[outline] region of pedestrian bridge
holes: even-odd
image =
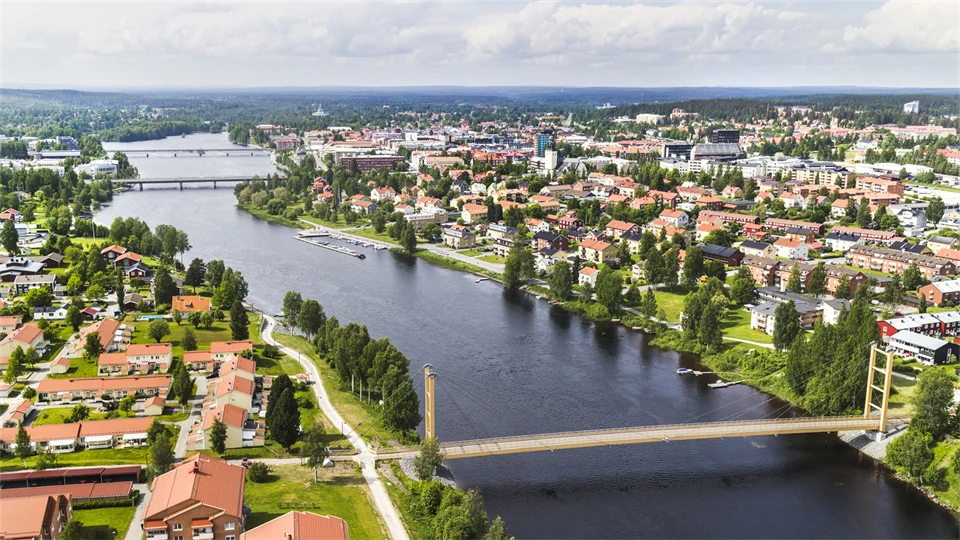
[[[225,176],[203,177],[162,177],[154,178],[110,179],[115,184],[137,185],[142,192],[144,185],[178,185],[181,190],[184,188],[184,184],[190,184],[211,185],[215,190],[218,183],[234,183],[239,182],[250,181],[255,177],[252,175],[244,175],[240,176]],[[257,176],[263,178],[268,175]]]
[[[814,433],[834,433],[848,431],[875,431],[879,434],[885,433],[889,425],[908,424],[909,418],[887,416],[893,368],[893,354],[879,351],[875,344],[871,347],[863,415],[851,416],[779,418],[658,425],[500,437],[441,443],[440,447],[445,459],[453,459],[486,456],[647,443],[667,443],[676,441]],[[436,437],[435,412],[435,390],[436,374],[429,364],[424,369],[424,407],[425,439]],[[378,450],[375,456],[379,460],[410,458],[420,454],[417,446]],[[885,367],[877,366],[877,352],[886,356]],[[880,403],[874,401],[874,391]]]

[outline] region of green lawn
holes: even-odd
[[[66,407],[62,408],[47,408],[41,410],[31,425],[62,424],[66,423],[71,414],[72,407]],[[107,413],[100,413],[91,411],[88,420],[97,420],[104,419]]]
[[[113,538],[122,539],[131,525],[135,514],[136,507],[131,506],[127,507],[117,507],[81,510],[73,510],[73,518],[83,523],[83,537],[100,540],[109,540]],[[117,531],[114,537],[113,531]]]
[[[768,344],[772,344],[772,337],[763,332],[757,331],[750,328],[750,321],[751,317],[749,312],[742,308],[731,308],[726,318],[721,325],[725,337],[730,337]]]
[[[273,337],[282,345],[300,351],[311,359],[317,368],[331,403],[345,420],[362,434],[366,440],[370,440],[375,436],[379,436],[382,445],[387,446],[388,441],[394,438],[393,433],[385,427],[376,419],[379,414],[375,405],[369,405],[361,402],[357,396],[347,391],[340,390],[336,374],[325,362],[319,359],[311,344],[304,337],[274,333]],[[339,433],[339,425],[329,431]]]
[[[478,257],[483,256],[484,252],[474,249],[466,249],[464,250],[457,251],[457,253],[468,256],[473,257]]]
[[[494,263],[501,264],[505,263],[506,258],[490,254],[492,255],[488,255],[477,257],[478,260],[490,263]]]
[[[892,385],[894,390],[891,394],[889,401],[889,410],[903,416],[911,416],[912,408],[911,400],[916,388],[917,382],[899,377],[895,376],[892,379]]]
[[[89,361],[81,357],[79,358],[71,358],[68,370],[64,373],[52,374],[48,374],[46,378],[55,379],[98,377],[98,367],[97,362],[93,360]]]
[[[296,465],[273,466],[269,481],[261,484],[247,481],[245,485],[245,499],[251,510],[245,523],[248,530],[277,517],[293,509],[293,504],[298,509],[324,515],[334,515],[347,521],[351,538],[355,540],[387,538],[369,495],[369,490],[362,476],[353,464],[342,464],[330,469],[322,469],[319,473],[319,482],[314,484],[312,470]]]
[[[860,268],[852,265],[840,264],[836,266],[839,266],[861,272],[868,276],[872,275],[874,276],[891,277],[891,274],[864,268]]]
[[[684,300],[688,291],[680,286],[670,289],[657,289],[653,291],[657,301],[658,310],[663,309],[669,322],[679,322]]]
[[[149,453],[147,447],[142,448],[83,450],[65,454],[56,454],[58,467],[74,467],[98,465],[102,466],[128,464],[147,464]],[[0,460],[0,471],[14,471],[23,469],[23,461],[15,456],[5,454]],[[28,469],[36,468],[36,455],[26,459]],[[178,426],[170,426],[174,429]]]
[[[344,233],[371,239],[377,240],[391,244],[398,244],[398,242],[385,233],[376,233],[372,227],[367,228],[344,231]]]
[[[306,221],[326,227],[338,229],[355,227],[364,224],[367,220],[362,218],[353,224],[346,223],[340,215],[337,222],[333,222],[329,220],[325,220],[309,215],[302,215],[301,218]]]
[[[934,448],[934,462],[938,469],[945,469],[945,479],[942,485],[933,486],[932,488],[935,494],[949,504],[955,509],[960,508],[960,475],[950,468],[950,459],[955,452],[960,451],[960,441],[956,440],[945,440],[937,444]]]

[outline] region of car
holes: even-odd
[[[212,372],[206,376],[206,379],[218,378],[219,376],[219,372],[217,371],[213,371],[215,372]]]

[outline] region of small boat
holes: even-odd
[[[361,259],[365,259],[366,258],[364,254],[359,254],[358,253],[357,258]]]
[[[681,367],[676,370],[676,373],[680,375],[690,374],[694,371],[692,369],[686,368]]]

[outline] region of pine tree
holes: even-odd
[[[166,437],[159,437],[150,447],[150,467],[147,475],[152,478],[156,478],[168,472],[174,461],[174,456],[170,439]]]
[[[214,423],[211,429],[211,449],[218,454],[222,456],[226,451],[227,427],[218,417],[214,417]]]
[[[838,299],[846,299],[850,298],[851,294],[851,277],[848,275],[843,275],[839,280],[835,290],[833,296]]]
[[[788,280],[787,287],[788,290],[798,293],[803,293],[803,283],[801,279],[801,274],[799,264],[795,263],[791,271],[790,276]]]
[[[654,317],[657,312],[658,306],[655,294],[652,288],[647,288],[642,300],[641,312],[648,317]]]
[[[573,278],[570,265],[564,261],[558,261],[553,268],[553,274],[550,281],[550,289],[556,299],[562,301],[566,301],[570,296],[573,282]]]
[[[16,436],[16,440],[15,453],[20,459],[25,460],[29,457],[32,452],[31,439],[22,422],[18,422],[18,428]]]
[[[665,264],[660,250],[656,248],[652,248],[648,253],[646,262],[644,268],[644,274],[648,285],[655,285],[663,282],[665,269]]]
[[[774,312],[775,321],[774,322],[773,344],[777,352],[781,352],[794,342],[797,335],[801,332],[800,315],[795,306],[794,302],[791,300],[777,306]]]
[[[280,395],[268,425],[271,437],[288,451],[298,439],[300,427],[300,413],[294,397],[294,389],[288,388]]]
[[[827,277],[824,262],[819,262],[812,271],[811,274],[808,286],[808,293],[817,298],[819,298],[826,294],[827,290]]]
[[[246,309],[242,305],[238,299],[233,304],[230,310],[230,322],[231,334],[234,341],[241,341],[249,338],[249,321]]]

